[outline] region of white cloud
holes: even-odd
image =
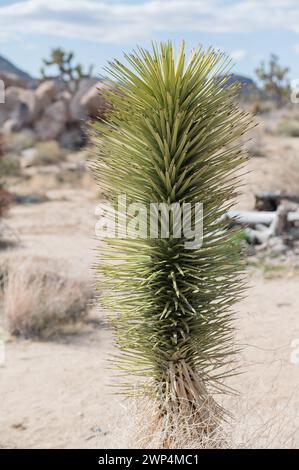
[[[237,61],[241,61],[242,60],[247,56],[247,52],[243,49],[236,49],[238,50],[233,50],[230,54],[233,60]]]
[[[100,42],[113,43],[130,42],[146,38],[154,37],[156,32],[217,32],[221,33],[238,32],[254,32],[263,30],[280,29],[290,30],[299,33],[299,0],[240,0],[233,3],[229,3],[222,0],[172,0],[144,0],[139,3],[132,3],[125,0],[116,0],[112,2],[107,0],[24,0],[0,7],[0,29],[2,37],[11,37],[35,33],[92,40]]]
[[[299,44],[295,44],[293,48],[296,53],[299,54]]]

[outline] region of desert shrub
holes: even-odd
[[[57,334],[63,326],[82,319],[86,316],[93,297],[93,289],[87,280],[57,273],[54,266],[49,266],[45,263],[34,263],[28,260],[20,266],[16,264],[9,267],[4,287],[3,309],[4,313],[4,322],[9,332],[15,336],[46,338]]]
[[[259,115],[271,113],[269,112],[273,111],[274,105],[274,103],[268,100],[259,100],[259,101],[255,103],[255,109],[253,108],[252,107],[251,112],[253,112],[253,114],[259,114]]]
[[[263,142],[257,137],[247,145],[247,152],[250,157],[265,157],[266,155],[266,153],[264,147]]]
[[[13,176],[18,176],[20,173],[20,160],[18,156],[14,154],[9,153],[5,153],[1,159],[0,157],[0,175],[5,175],[6,177]]]
[[[24,130],[24,131],[13,133],[7,138],[7,152],[12,153],[19,153],[23,150],[30,147],[34,146],[35,142],[35,138],[34,133],[29,130],[28,131]]]
[[[11,196],[9,192],[0,185],[0,218],[4,216],[7,212],[11,202]]]
[[[299,121],[293,120],[285,120],[280,123],[279,124],[277,128],[277,133],[284,136],[291,137],[299,137]]]
[[[35,154],[32,160],[32,165],[38,165],[57,164],[66,157],[66,151],[60,147],[58,142],[54,140],[49,140],[51,141],[39,142],[34,147]]]

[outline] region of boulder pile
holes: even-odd
[[[0,78],[5,84],[5,102],[0,104],[0,132],[7,135],[15,132],[26,131],[33,133],[37,141],[56,140],[60,141],[63,146],[70,147],[81,145],[85,141],[84,128],[87,118],[96,119],[102,119],[108,106],[102,93],[112,86],[107,82],[92,77],[82,78],[74,89],[55,79],[41,82],[33,89],[28,88],[26,83],[13,74],[0,73]]]

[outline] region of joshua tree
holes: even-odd
[[[290,90],[290,86],[288,81],[286,77],[290,69],[286,67],[284,68],[279,65],[279,61],[276,55],[272,54],[270,58],[267,71],[264,61],[261,63],[260,67],[255,70],[256,75],[263,83],[263,87],[266,92],[275,100],[278,107],[282,106],[287,101],[289,94]]]
[[[93,67],[91,65],[87,74],[83,74],[83,68],[81,64],[74,65],[73,62],[74,57],[74,53],[72,52],[67,53],[60,48],[56,48],[51,51],[50,59],[43,59],[44,66],[41,69],[41,75],[43,79],[54,78],[46,74],[45,67],[56,67],[58,70],[58,74],[54,77],[61,79],[68,87],[71,84],[77,84],[82,78],[91,77]]]
[[[163,238],[126,237],[122,228],[116,238],[106,238],[97,270],[102,295],[101,301],[111,320],[120,354],[115,358],[115,364],[125,375],[132,374],[139,377],[138,384],[123,383],[124,391],[153,399],[155,409],[154,424],[156,430],[161,433],[161,445],[167,447],[174,445],[174,433],[188,439],[214,429],[226,413],[216,402],[214,394],[225,391],[223,379],[232,373],[233,329],[231,307],[240,297],[243,285],[240,276],[242,266],[239,248],[234,234],[228,231],[224,214],[233,204],[232,200],[237,193],[238,179],[234,172],[246,160],[239,143],[234,142],[248,129],[249,117],[234,105],[238,85],[226,86],[229,61],[224,54],[210,49],[204,51],[200,48],[193,51],[186,64],[183,44],[175,61],[172,43],[163,43],[159,46],[154,45],[151,52],[141,49],[126,57],[128,66],[116,61],[110,65],[109,70],[119,91],[109,97],[114,105],[106,124],[97,123],[93,131],[95,160],[93,170],[120,220],[124,219],[123,209],[116,208],[118,195],[126,195],[127,204],[139,202],[150,212],[152,203],[189,203],[194,207],[195,203],[203,203],[203,244],[192,249],[186,247],[184,236]],[[170,235],[178,220],[170,216]],[[192,209],[192,228],[197,227],[195,213]],[[159,224],[163,223],[162,215],[159,211]],[[134,213],[129,221],[134,223]]]

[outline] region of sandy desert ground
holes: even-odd
[[[82,326],[48,341],[42,341],[7,338],[6,349],[6,362],[0,369],[0,400],[1,404],[0,425],[0,446],[7,448],[101,448],[135,447],[139,444],[129,439],[130,429],[133,425],[130,403],[116,395],[111,385],[114,381],[113,373],[107,366],[106,360],[113,348],[111,333],[99,311],[93,306],[88,319]],[[232,428],[232,445],[240,447],[299,447],[299,364],[291,363],[292,343],[299,335],[298,306],[298,278],[292,271],[269,279],[257,269],[248,273],[249,292],[247,298],[237,306],[237,340],[243,348],[240,358],[241,369],[244,373],[232,379],[231,384],[241,392],[239,396],[226,399],[226,404],[235,413],[235,422]],[[78,189],[49,191],[50,201],[39,204],[18,205],[12,208],[8,222],[11,228],[19,233],[21,245],[3,251],[1,256],[20,262],[28,258],[32,260],[42,257],[54,259],[62,265],[69,264],[73,269],[90,276],[90,266],[95,257],[96,242],[90,237],[96,220],[94,214],[95,200],[93,192]]]

